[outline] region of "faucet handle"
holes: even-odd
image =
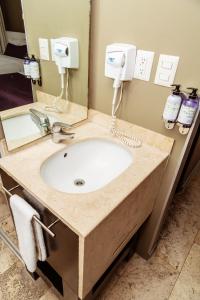
[[[54,122],[51,129],[52,136],[52,140],[56,143],[58,143],[63,140],[68,139],[73,139],[75,134],[76,133],[68,132],[64,131],[64,129],[68,129],[72,128],[72,126],[68,124],[60,122]]]
[[[54,122],[52,126],[52,131],[55,133],[60,132],[64,129],[68,129],[72,128],[72,126],[66,123],[60,122]]]

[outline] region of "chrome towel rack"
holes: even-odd
[[[42,221],[35,216],[33,216],[33,220],[37,222],[44,230],[45,231],[52,237],[55,238],[56,234],[51,231],[50,228],[52,228],[55,224],[59,222],[59,219],[55,220],[53,223],[48,226],[47,226],[41,222]],[[21,186],[19,185],[17,185],[8,190],[2,185],[2,188],[5,193],[10,197],[14,195],[11,192],[17,188]]]

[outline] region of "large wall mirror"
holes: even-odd
[[[54,0],[14,0],[0,0],[0,114],[3,131],[9,151],[35,140],[43,136],[48,133],[41,128],[37,118],[47,116],[51,125],[56,121],[60,121],[68,124],[73,125],[87,118],[88,96],[88,71],[89,49],[90,15],[90,0],[59,0],[59,3]],[[65,68],[65,74],[61,74],[58,64],[58,58],[55,59],[55,40],[68,37],[78,41],[78,67]],[[26,73],[25,69],[29,63],[34,61],[34,57],[38,64],[41,78],[37,80],[32,79]],[[38,111],[45,115],[39,115]]]

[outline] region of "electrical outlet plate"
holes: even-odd
[[[134,78],[146,81],[149,81],[150,79],[151,71],[153,63],[155,53],[151,51],[138,50],[137,52],[135,69],[134,74]]]

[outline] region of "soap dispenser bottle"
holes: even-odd
[[[30,57],[29,59],[28,53],[24,58],[23,64],[24,68],[24,74],[27,78],[31,78],[30,62]]]
[[[166,102],[163,114],[164,124],[165,122],[165,127],[168,129],[173,129],[175,125],[178,115],[181,106],[182,100],[180,88],[182,86],[179,84],[173,84],[172,86],[176,87],[172,90],[172,94],[167,98],[167,102]]]
[[[33,54],[30,60],[30,68],[31,76],[33,84],[37,84],[36,83],[40,78],[40,73],[39,64],[34,55]]]
[[[180,125],[179,130],[181,134],[187,134],[192,124],[195,117],[197,111],[199,107],[199,98],[197,93],[198,89],[196,88],[189,88],[187,89],[192,90],[188,97],[185,99],[183,101],[178,117],[177,121]]]

